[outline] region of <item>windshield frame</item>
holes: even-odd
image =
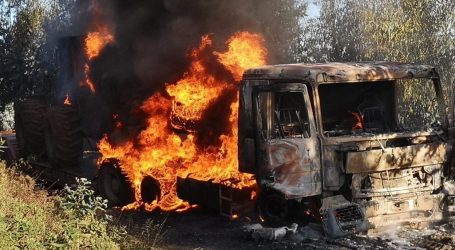
[[[352,134],[340,136],[328,136],[324,133],[322,113],[319,88],[322,85],[329,85],[343,83],[362,84],[359,82],[371,83],[378,82],[378,80],[364,81],[366,80],[360,81],[354,81],[323,82],[315,82],[315,87],[313,88],[314,94],[314,102],[316,123],[318,128],[318,133],[321,138],[326,139],[334,139],[341,138],[341,141],[351,141],[352,139],[347,138],[352,138],[375,139],[382,138],[386,139],[402,137],[413,137],[431,135],[437,133],[433,131],[418,130],[416,131],[397,131],[374,134],[369,134],[365,133],[361,135]],[[447,131],[449,123],[446,106],[444,99],[441,82],[439,76],[435,77],[411,77],[396,79],[390,79],[395,85],[397,80],[426,79],[431,80],[433,84],[438,108],[437,108],[439,115],[441,124],[441,128],[444,132]],[[395,102],[397,97],[395,96]]]

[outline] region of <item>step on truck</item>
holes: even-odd
[[[266,222],[283,223],[302,213],[310,217],[320,219],[327,235],[335,237],[378,228],[393,224],[416,224],[442,220],[448,210],[447,202],[452,198],[448,180],[451,174],[450,165],[452,139],[449,135],[450,128],[439,75],[433,66],[382,62],[363,62],[359,63],[336,63],[277,65],[260,67],[247,70],[244,74],[240,89],[239,122],[239,170],[243,172],[255,174],[260,191],[258,205],[261,216]]]

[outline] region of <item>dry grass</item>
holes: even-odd
[[[13,247],[23,248],[30,247],[40,248],[51,247],[54,239],[51,239],[59,234],[57,233],[64,230],[63,225],[58,221],[60,220],[54,211],[54,205],[56,201],[53,197],[48,196],[44,190],[39,190],[35,189],[35,183],[33,179],[27,176],[18,173],[11,169],[6,169],[4,163],[0,163],[0,200],[3,200],[0,204],[0,249],[5,249]]]
[[[164,236],[163,227],[164,223],[156,224],[151,219],[141,226],[132,223],[128,225],[114,225],[104,211],[105,202],[93,196],[93,191],[89,189],[87,183],[81,182],[79,186],[75,189],[66,188],[64,196],[50,196],[47,191],[37,187],[34,179],[21,173],[14,168],[7,168],[4,163],[0,161],[0,249],[155,249]],[[133,232],[128,235],[127,230]]]
[[[13,169],[7,169],[4,163],[0,163],[0,214],[0,249],[9,249],[13,248],[26,249],[84,249],[88,248],[105,249],[120,249],[119,241],[123,238],[120,228],[109,228],[107,222],[94,216],[82,216],[69,209],[64,209],[60,206],[62,198],[55,196],[49,196],[47,192],[36,187],[35,182],[31,177],[21,174]]]

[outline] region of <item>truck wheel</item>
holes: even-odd
[[[102,164],[99,170],[97,178],[97,190],[101,197],[108,200],[108,206],[123,206],[133,202],[134,200],[134,192],[129,181],[128,182],[127,178],[121,170],[117,163],[111,162],[106,163]]]
[[[33,154],[39,157],[45,155],[44,142],[44,131],[45,117],[47,106],[45,101],[41,99],[29,99],[15,104],[14,108],[15,112],[15,117],[14,115],[15,122],[16,138],[18,145],[20,157],[26,157]]]
[[[259,215],[261,216],[265,224],[272,226],[282,226],[287,223],[290,216],[289,206],[289,202],[285,199],[284,195],[283,195],[275,191],[268,190],[261,192],[258,202]]]
[[[83,141],[80,123],[80,119],[76,108],[69,106],[57,106],[49,108],[47,115],[47,125],[45,131],[45,144],[48,158],[53,165],[61,167],[73,167],[77,165],[82,158],[83,150]]]
[[[157,202],[161,197],[161,192],[160,183],[154,178],[150,176],[145,176],[142,181],[141,184],[141,197],[144,202],[148,203],[152,202],[156,200]]]

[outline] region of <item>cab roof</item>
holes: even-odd
[[[434,66],[426,65],[401,63],[378,61],[373,62],[343,62],[303,64],[287,64],[263,66],[249,69],[244,72],[243,80],[264,79],[301,80],[316,84],[344,82],[386,81],[391,80],[415,78],[440,78]]]

